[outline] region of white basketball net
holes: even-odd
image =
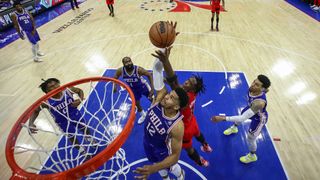
[[[69,118],[69,108],[65,108],[66,113],[64,114],[57,110],[57,105],[55,108],[47,102],[43,102],[52,110],[57,112],[64,117],[67,122],[67,129],[65,133],[55,122],[54,118],[46,108],[42,109],[35,122],[38,131],[35,135],[31,133],[28,123],[22,125],[23,127],[20,133],[15,146],[15,159],[19,166],[28,172],[44,174],[51,174],[65,171],[80,165],[107,147],[121,132],[129,117],[131,105],[131,100],[128,91],[121,87],[118,92],[113,93],[113,82],[108,82],[101,81],[97,82],[93,82],[77,85],[77,87],[82,89],[85,95],[85,99],[78,107],[81,113],[81,118],[87,122],[83,123],[76,119]],[[126,153],[121,147],[103,166],[99,168],[93,173],[85,177],[87,179],[126,179],[126,175],[130,170],[130,168],[124,168],[129,164],[126,160]],[[75,133],[68,132],[68,129],[76,124],[77,128]],[[78,140],[79,144],[71,143],[70,136]],[[87,135],[84,130],[78,127],[86,128],[91,132]],[[78,95],[69,89],[64,90],[69,91],[73,96]],[[68,93],[63,93],[62,96],[66,97]],[[64,104],[68,103],[65,97]]]

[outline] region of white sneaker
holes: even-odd
[[[312,8],[316,7],[316,5],[311,5],[313,6],[309,6]]]
[[[140,117],[138,121],[138,124],[142,124],[144,121],[146,116],[146,112],[144,111],[143,110],[140,114]]]
[[[42,60],[41,60],[37,57],[35,57],[33,58],[34,62],[42,62]]]
[[[38,56],[44,56],[45,54],[43,52],[39,51],[37,53]]]
[[[314,7],[314,8],[312,9],[316,11],[320,9],[320,7]]]

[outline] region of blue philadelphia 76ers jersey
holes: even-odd
[[[141,76],[139,76],[138,71],[138,66],[134,65],[134,68],[132,74],[130,75],[127,73],[125,68],[123,66],[122,71],[122,77],[125,82],[133,89],[137,89],[142,88],[147,85],[148,86],[149,86],[146,80]]]
[[[56,123],[63,129],[65,129],[64,125],[65,126],[67,126],[68,121],[70,121],[69,119],[76,121],[80,121],[80,119],[82,115],[79,110],[75,107],[73,107],[72,108],[71,103],[74,102],[74,99],[71,92],[67,89],[62,92],[63,93],[61,97],[58,99],[52,98],[48,99],[48,103],[50,104],[49,109],[49,110],[51,114],[54,118]]]
[[[171,154],[170,138],[169,134],[173,127],[181,120],[182,120],[183,116],[178,112],[175,117],[169,118],[164,115],[164,110],[159,103],[151,106],[147,113],[146,118],[144,124],[144,148],[148,159],[152,162],[157,162],[161,161],[165,158]]]
[[[15,14],[17,18],[18,23],[20,27],[23,31],[26,31],[31,32],[33,30],[33,26],[32,21],[30,15],[26,12],[28,11],[24,10],[23,11],[21,14],[17,12],[15,12]]]

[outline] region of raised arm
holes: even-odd
[[[167,92],[166,88],[164,84],[163,77],[163,65],[161,61],[160,62],[158,58],[156,58],[153,65],[153,71],[152,76],[153,74],[153,83],[154,89],[155,89],[157,93],[154,102],[153,100],[153,104],[160,102],[163,99]]]
[[[78,95],[80,99],[76,99],[74,102],[73,101],[71,105],[74,107],[78,107],[78,106],[81,102],[82,101],[84,100],[84,94],[82,89],[75,87],[71,87],[70,89],[72,92],[73,93],[79,94]]]
[[[149,97],[147,98],[152,99],[152,97],[154,93],[154,86],[152,74],[148,72],[148,71],[141,67],[138,67],[138,74],[141,76],[146,76],[149,80],[151,88],[151,90],[149,94]]]
[[[246,120],[247,119],[251,118],[253,116],[265,107],[265,101],[261,100],[256,100],[252,102],[251,107],[242,114],[237,116],[216,116],[212,117],[212,121],[217,122],[223,121],[238,122],[242,122]]]
[[[173,90],[181,86],[179,84],[177,78],[177,77],[173,69],[169,60],[170,52],[172,48],[172,46],[167,48],[166,48],[163,50],[158,50],[154,52],[156,53],[151,55],[159,59],[162,63],[167,76],[166,79],[167,82]]]

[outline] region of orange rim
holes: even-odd
[[[116,79],[105,77],[90,77],[68,83],[54,90],[43,96],[30,106],[19,118],[13,127],[7,139],[6,148],[6,158],[9,165],[13,173],[11,179],[77,179],[89,174],[93,172],[112,157],[116,152],[124,143],[128,137],[134,124],[135,114],[135,107],[136,105],[134,95],[131,89],[124,83]],[[108,82],[111,81],[123,87],[128,91],[130,96],[132,100],[132,104],[129,117],[127,122],[122,131],[113,142],[109,145],[102,151],[89,160],[80,165],[76,167],[63,172],[58,173],[54,174],[42,175],[37,174],[28,172],[19,167],[15,160],[14,155],[14,145],[22,127],[21,124],[26,122],[32,114],[32,113],[42,102],[47,100],[53,95],[68,87],[74,86],[80,84],[86,83],[91,81],[104,81]]]

